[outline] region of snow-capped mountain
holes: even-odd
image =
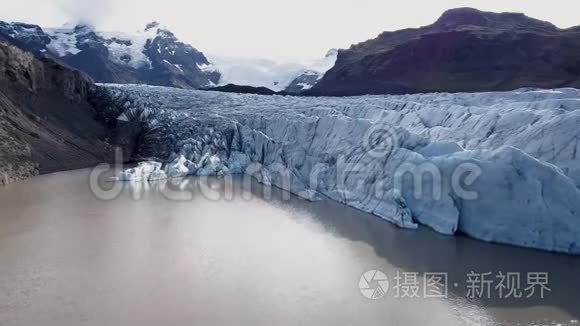
[[[210,64],[205,55],[188,44],[179,41],[173,33],[155,22],[147,24],[144,29],[133,34],[97,31],[87,25],[67,26],[60,28],[42,28],[36,25],[20,23],[10,23],[0,22],[0,40],[5,40],[34,53],[48,56],[63,62],[88,74],[97,82],[108,83],[138,83],[185,88],[195,88],[212,86],[219,81],[219,72],[205,69]]]
[[[266,87],[277,92],[282,91],[290,93],[299,93],[303,90],[310,89],[313,85],[317,83],[328,70],[333,67],[337,57],[337,49],[332,49],[322,58],[300,62],[287,62],[281,63],[263,59],[252,59],[216,56],[208,55],[211,66],[207,69],[219,72],[221,76],[219,81],[219,85],[235,84],[256,87]]]
[[[147,24],[144,29],[133,33],[109,32],[98,31],[86,25],[66,26],[59,28],[43,28],[34,24],[0,22],[0,39],[14,44],[35,54],[49,56],[90,75],[95,81],[103,83],[120,83],[143,84],[184,88],[205,88],[214,86],[231,84],[256,87],[266,87],[275,91],[285,91],[289,93],[297,93],[312,88],[335,63],[338,50],[332,49],[322,58],[300,62],[292,62],[280,63],[265,59],[253,59],[229,57],[214,55],[208,57],[190,45],[180,41],[171,31],[155,22]]]

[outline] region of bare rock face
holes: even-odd
[[[95,86],[90,79],[82,73],[63,66],[48,58],[38,58],[30,53],[8,44],[0,43],[0,185],[41,173],[47,173],[62,170],[86,167],[111,159],[112,148],[103,141],[109,133],[95,118],[97,112],[89,100],[95,90]]]
[[[482,12],[472,8],[461,8],[445,12],[440,19],[433,24],[425,27],[383,33],[376,38],[339,51],[337,62],[308,93],[312,95],[341,95],[392,94],[438,92],[470,92],[511,90],[524,87],[555,88],[560,87],[580,87],[580,29],[574,28],[562,30],[549,23],[527,17],[522,14]]]

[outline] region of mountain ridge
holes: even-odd
[[[278,93],[312,96],[342,96],[376,94],[503,91],[529,87],[540,88],[580,87],[580,26],[562,29],[548,22],[529,17],[521,13],[502,13],[488,12],[466,7],[447,10],[433,23],[422,27],[383,32],[373,39],[351,45],[348,49],[332,50],[324,58],[301,64],[293,63],[282,64],[263,60],[232,59],[218,56],[210,58],[190,45],[181,41],[168,29],[155,22],[147,24],[144,29],[135,34],[96,31],[91,26],[79,25],[72,27],[45,29],[33,24],[0,22],[0,39],[42,56],[47,56],[86,73],[99,83],[144,84],[169,87],[203,89],[233,84],[239,87],[268,88]]]
[[[580,53],[580,27],[560,29],[550,23],[528,17],[519,13],[500,13],[486,12],[471,8],[459,8],[446,11],[435,23],[423,27],[384,32],[375,38],[353,45],[349,49],[339,50],[337,62],[312,89],[305,93],[312,95],[344,95],[389,94],[435,92],[466,92],[511,90],[523,87],[555,88],[560,87],[580,87],[580,62],[576,58]]]

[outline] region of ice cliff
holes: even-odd
[[[575,89],[525,90],[498,93],[430,94],[336,98],[313,98],[230,94],[143,86],[103,85],[103,99],[112,103],[104,118],[115,124],[120,135],[134,140],[125,143],[135,158],[161,160],[167,163],[164,169],[153,164],[137,167],[155,174],[155,178],[166,176],[250,173],[264,183],[275,185],[312,200],[321,195],[376,215],[402,227],[414,228],[421,224],[448,235],[462,233],[480,240],[575,254],[580,254],[580,159],[577,154],[580,147],[580,91]],[[123,178],[131,179],[131,174],[143,177],[141,171],[130,171]]]

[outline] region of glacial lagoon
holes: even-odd
[[[330,200],[308,202],[277,189],[265,192],[258,183],[246,184],[236,177],[231,184],[224,179],[209,178],[204,189],[198,187],[200,179],[192,178],[183,183],[159,186],[128,183],[114,200],[98,199],[89,187],[89,169],[40,176],[0,189],[0,325],[390,325],[575,325],[580,317],[580,258],[521,248],[484,243],[462,237],[443,236],[423,227],[414,231],[399,229],[387,222]],[[541,272],[549,276],[543,300],[537,287],[532,298],[525,298],[528,272]],[[522,298],[500,298],[498,275],[521,275],[520,285],[512,287]],[[361,289],[361,276],[369,271],[379,271],[386,276],[388,284],[371,279],[367,287],[385,289],[370,300]],[[443,295],[427,296],[426,278],[435,274],[447,276]],[[481,298],[474,298],[469,276],[488,274],[489,296],[484,287]]]

